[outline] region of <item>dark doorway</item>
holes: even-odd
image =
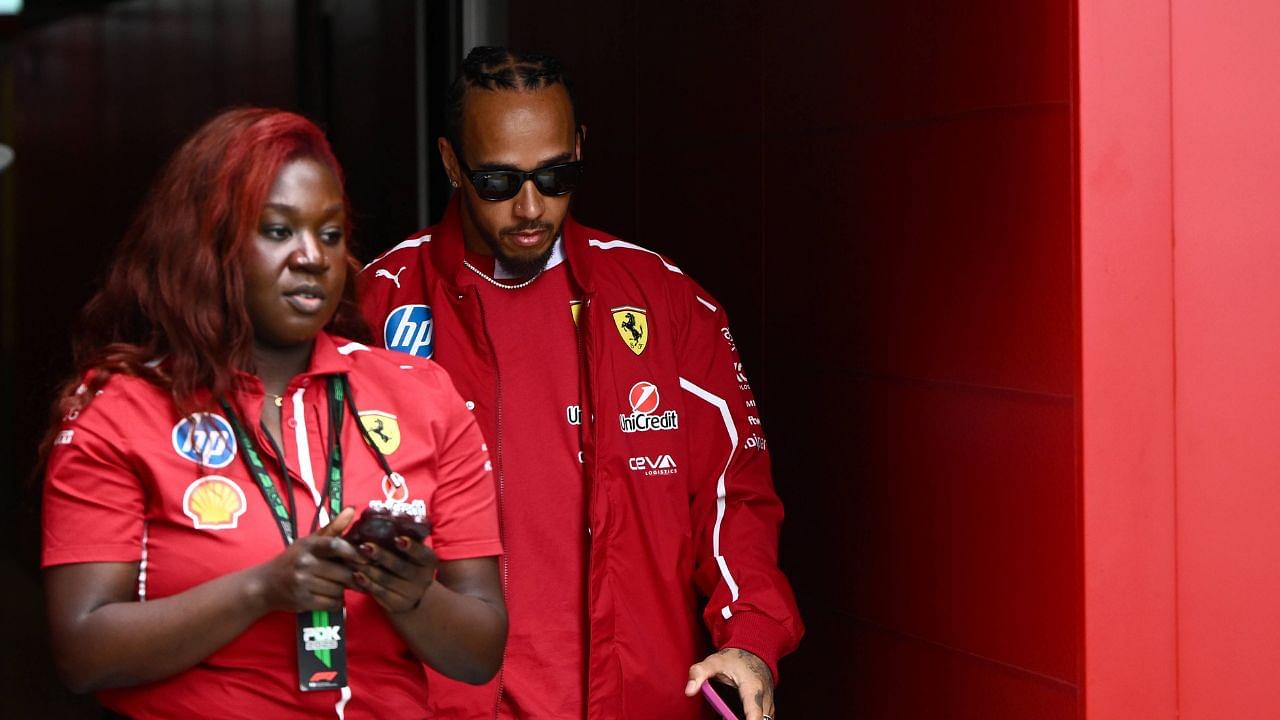
[[[18,633],[0,665],[0,697],[26,704],[5,716],[97,717],[94,705],[59,689],[44,649],[35,516],[24,489],[53,386],[68,370],[68,328],[162,160],[199,123],[229,104],[255,103],[303,110],[324,124],[347,171],[362,251],[367,258],[433,219],[446,194],[432,142],[442,124],[438,99],[469,42],[497,39],[559,55],[576,81],[591,176],[576,205],[581,220],[670,256],[728,308],[746,370],[756,386],[787,516],[781,560],[794,585],[810,632],[798,653],[782,662],[778,705],[786,717],[945,718],[1074,718],[1080,716],[1081,605],[1076,417],[1078,361],[1074,207],[1074,3],[917,0],[899,3],[624,2],[264,2],[136,0],[106,5],[60,1],[0,28],[0,142],[16,147],[17,162],[0,176],[5,483],[5,538],[19,551],[4,568],[14,581],[0,607]]]

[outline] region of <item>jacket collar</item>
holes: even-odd
[[[444,278],[455,292],[459,288],[464,267],[465,247],[462,233],[460,199],[456,192],[448,204],[442,219],[433,229],[431,241],[428,246],[430,258],[439,277]],[[576,221],[571,214],[567,214],[562,227],[562,245],[571,276],[578,287],[587,293],[592,291],[591,257],[589,249],[590,230]]]

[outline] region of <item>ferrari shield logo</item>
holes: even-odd
[[[640,355],[644,350],[647,344],[648,338],[646,311],[642,308],[630,306],[620,306],[612,309],[612,315],[621,338],[636,355]]]
[[[367,432],[367,435],[379,451],[386,455],[394,453],[400,445],[401,437],[398,422],[395,416],[377,411],[361,411],[359,420]]]

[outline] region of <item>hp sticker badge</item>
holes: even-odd
[[[640,355],[644,350],[647,344],[648,338],[646,311],[642,308],[631,306],[620,306],[611,309],[614,321],[621,338],[636,355]]]
[[[172,430],[172,443],[175,450],[180,456],[205,467],[214,468],[224,468],[235,459],[237,447],[234,432],[226,419],[214,413],[196,413],[178,422]]]
[[[192,520],[195,529],[214,530],[233,529],[237,527],[239,517],[244,514],[247,507],[245,495],[239,486],[229,478],[216,475],[209,475],[193,481],[187,488],[183,497],[183,511]]]
[[[359,416],[360,422],[379,451],[386,455],[391,455],[399,448],[401,441],[400,430],[396,416],[378,411],[360,411]]]
[[[431,358],[434,350],[433,315],[430,306],[419,304],[398,306],[389,314],[384,324],[384,345],[388,349],[424,358]]]

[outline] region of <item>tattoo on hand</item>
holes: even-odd
[[[772,675],[768,667],[758,657],[753,654],[737,648],[726,648],[719,651],[717,655],[734,656],[743,661],[750,671],[762,679],[762,687],[756,692],[754,700],[758,708],[763,712],[764,689],[763,685],[772,683]]]

